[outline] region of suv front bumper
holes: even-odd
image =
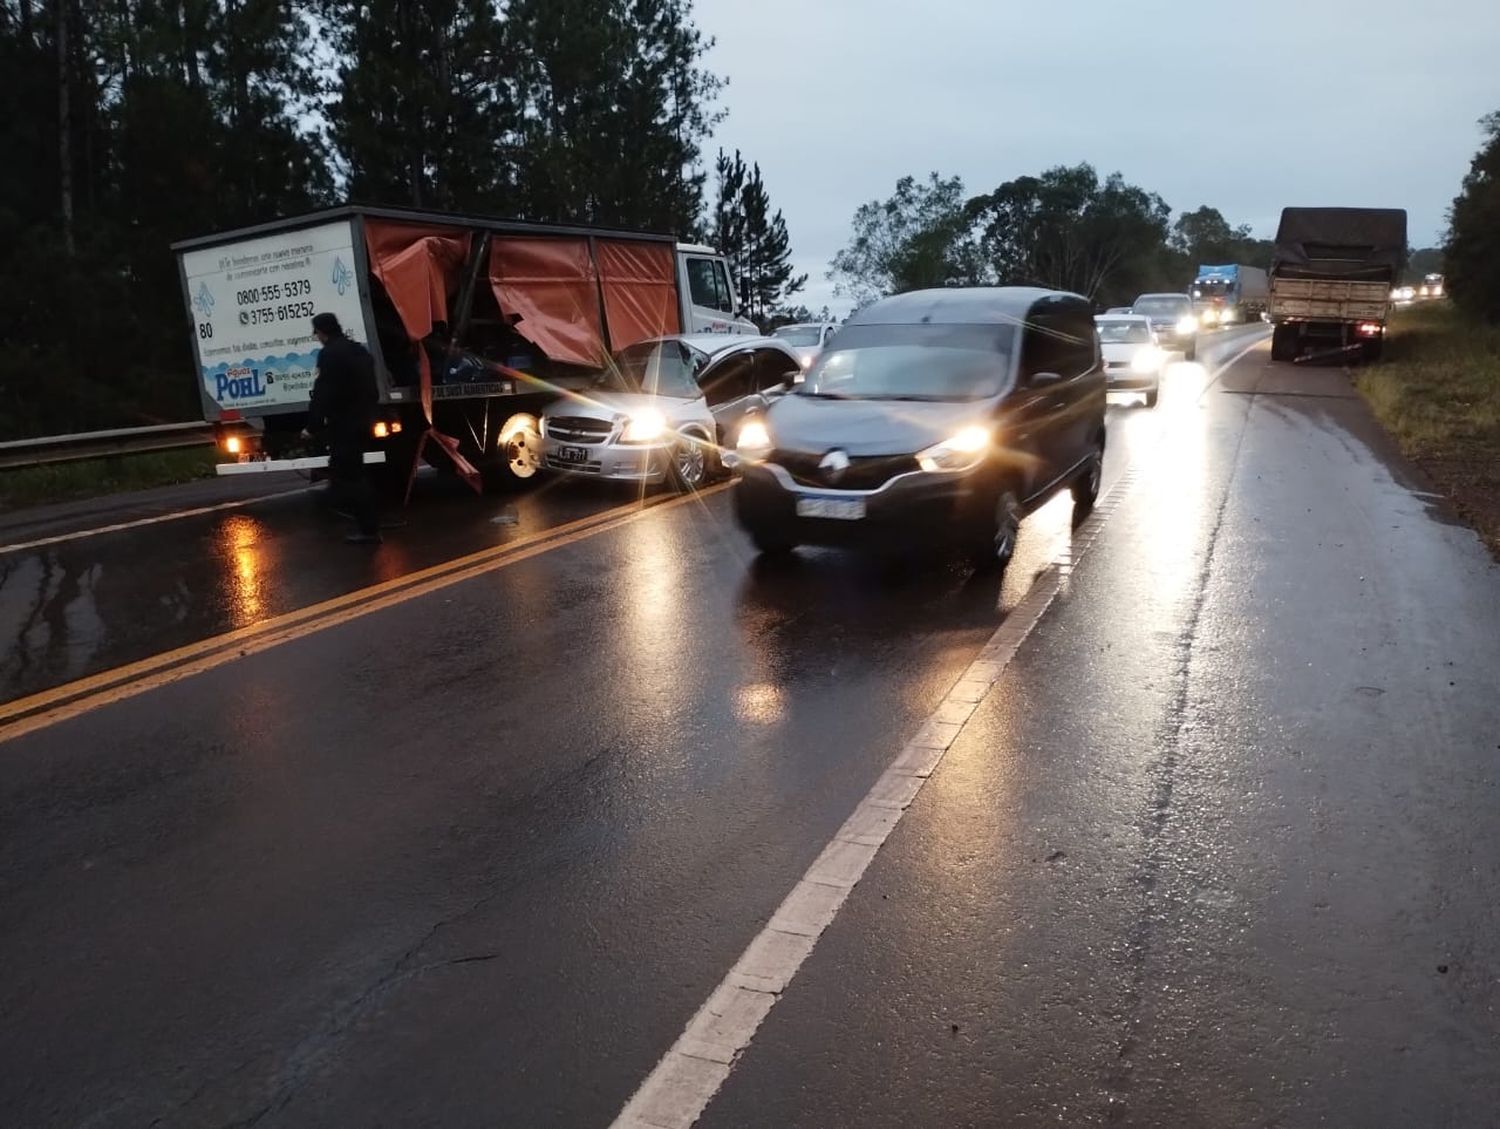
[[[900,474],[875,491],[842,491],[801,485],[775,463],[741,464],[741,477],[734,489],[734,506],[737,519],[743,528],[771,539],[794,543],[886,551],[970,543],[988,535],[993,513],[985,476],[979,470],[958,474],[935,474],[919,471]],[[852,519],[799,516],[798,500],[863,501],[863,516]]]

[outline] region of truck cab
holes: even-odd
[[[719,333],[749,335],[759,335],[759,329],[751,322],[741,316],[739,293],[727,261],[718,251],[705,245],[680,243],[676,246],[679,278],[679,292],[683,297],[683,326],[686,334]]]

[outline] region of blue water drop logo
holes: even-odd
[[[197,293],[193,299],[193,306],[202,318],[207,319],[211,317],[215,304],[215,299],[205,283],[201,283]]]
[[[342,261],[341,257],[336,257],[332,269],[331,280],[339,295],[343,296],[353,281],[353,274]]]

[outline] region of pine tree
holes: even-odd
[[[790,258],[790,240],[781,210],[771,213],[769,197],[758,163],[748,169],[738,149],[731,158],[721,150],[716,161],[716,203],[708,225],[718,250],[730,259],[741,290],[740,297],[750,316],[759,323],[768,324],[773,311],[781,307],[806,284],[807,275],[794,276]]]
[[[344,62],[339,66],[335,99],[328,108],[332,137],[347,169],[349,197],[360,201],[454,210],[507,211],[513,202],[513,167],[508,151],[514,143],[515,112],[506,74],[504,29],[489,0],[327,0],[324,14]]]
[[[691,24],[687,0],[513,0],[506,12],[507,59],[515,73],[520,122],[517,151],[518,196],[525,214],[537,218],[580,221],[696,235],[705,174],[698,167],[700,141],[720,118],[711,106],[723,82],[700,66],[702,55],[712,44]]]

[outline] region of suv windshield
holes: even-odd
[[[1096,322],[1098,334],[1102,344],[1137,343],[1149,343],[1151,339],[1149,328],[1145,324],[1137,322],[1100,320]]]
[[[772,335],[794,347],[812,347],[819,345],[820,331],[819,327],[813,326],[788,326],[776,330]]]
[[[618,391],[639,392],[690,399],[701,394],[695,378],[709,360],[708,355],[680,340],[644,341],[615,353],[611,366],[599,373],[594,382],[596,387]]]
[[[1190,300],[1186,295],[1163,294],[1159,295],[1143,295],[1132,305],[1132,312],[1149,316],[1162,316],[1178,314],[1190,311]]]
[[[1013,325],[923,324],[919,325],[862,325],[843,328],[832,346],[820,355],[795,394],[843,399],[965,401],[995,396],[1004,388],[1016,334]]]

